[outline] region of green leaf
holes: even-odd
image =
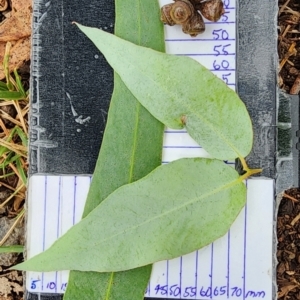
[[[22,100],[24,99],[24,95],[20,92],[14,91],[4,91],[0,90],[0,99],[3,100]]]
[[[251,150],[253,137],[252,126],[246,107],[235,92],[228,88],[226,84],[203,66],[191,58],[160,53],[151,49],[138,46],[98,29],[77,25],[87,35],[104,55],[109,63],[120,76],[129,89],[142,105],[148,109],[150,113],[170,128],[181,129],[185,125],[188,132],[201,146],[215,158],[226,160],[238,157],[246,157]]]
[[[24,251],[24,246],[20,245],[14,245],[10,246],[1,246],[0,249],[0,253],[20,253]]]
[[[24,132],[19,126],[15,126],[15,128],[14,128],[16,133],[20,138],[22,142],[22,145],[26,147],[28,146],[28,138],[26,134]]]
[[[24,99],[25,97],[26,99],[27,95],[24,89],[23,85],[21,81],[21,79],[16,69],[14,69],[14,73],[15,77],[18,90],[22,95]]]
[[[21,162],[20,158],[19,157],[16,161],[16,166],[19,174],[21,178],[24,185],[28,184],[27,183],[27,176],[24,171],[24,167]]]
[[[114,91],[110,107],[104,136],[98,160],[84,211],[84,217],[118,187],[144,177],[155,168],[161,164],[163,125],[152,116],[134,97],[121,80],[115,73],[114,86]],[[151,265],[128,271],[113,273],[83,272],[71,271],[64,300],[98,299],[113,300],[142,300],[151,274]],[[134,43],[147,46],[164,52],[164,41],[163,26],[159,19],[159,8],[158,1],[148,0],[115,0],[116,12],[115,34]]]
[[[8,89],[6,83],[2,81],[0,81],[0,91],[8,91]]]
[[[0,163],[0,168],[4,170],[2,171],[5,172],[5,169],[9,164],[14,162],[20,158],[20,155],[16,154],[14,156],[14,152],[9,152],[9,153],[5,159],[4,159],[2,163]]]
[[[100,272],[117,271],[125,270],[149,264],[157,261],[174,258],[191,252],[209,244],[226,233],[245,203],[246,197],[246,187],[235,170],[221,161],[201,158],[184,158],[157,168],[144,178],[120,188],[111,194],[83,220],[73,227],[47,250],[22,264],[16,267],[21,270],[47,271],[75,269],[84,271],[91,270]]]

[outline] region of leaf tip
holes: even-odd
[[[14,270],[25,271],[24,266],[23,268],[24,263],[19,263],[21,264],[18,264],[9,268],[8,270]]]

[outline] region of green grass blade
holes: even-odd
[[[18,75],[20,74],[18,74],[16,69],[14,69],[14,73],[15,77],[18,90],[22,95],[24,99],[25,97],[26,99],[27,95],[23,87],[20,76]]]
[[[20,92],[16,91],[1,91],[0,89],[0,99],[5,100],[23,100],[27,97],[23,97],[25,96]]]
[[[7,90],[12,91],[14,90],[14,87],[10,80],[9,63],[10,51],[11,47],[11,43],[9,42],[6,43],[5,53],[3,61],[3,66],[6,79]]]
[[[20,159],[17,159],[16,161],[16,165],[18,172],[21,177],[22,180],[25,186],[27,183],[27,177],[24,171],[24,169]]]
[[[8,91],[8,89],[6,83],[2,81],[0,81],[0,91]]]
[[[20,138],[22,142],[23,146],[27,147],[28,145],[28,138],[26,134],[24,132],[20,127],[16,126],[15,128],[16,132]]]
[[[14,162],[21,156],[17,154],[15,155],[14,156],[14,152],[9,152],[9,153],[5,160],[0,164],[0,168],[4,168],[3,169],[7,167],[9,164]]]
[[[10,142],[12,139],[16,130],[16,127],[15,127],[12,129],[11,130],[8,136],[6,138],[5,136],[5,141],[8,142]],[[9,149],[1,145],[0,148],[0,157],[4,156],[2,155],[4,154],[8,151],[10,151]]]
[[[7,173],[3,175],[0,176],[0,179],[4,179],[15,174],[14,172],[10,172],[12,173]]]
[[[2,155],[9,151],[10,150],[3,146],[0,146],[0,157],[4,156]]]
[[[20,253],[24,251],[24,246],[20,245],[13,245],[11,246],[0,246],[0,253]]]

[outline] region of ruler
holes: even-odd
[[[166,53],[188,56],[200,62],[227,83],[229,87],[237,91],[245,102],[252,118],[255,132],[254,149],[249,158],[251,167],[264,167],[263,177],[247,180],[247,204],[226,236],[201,250],[174,260],[155,263],[145,298],[178,299],[247,299],[256,298],[273,299],[273,214],[276,142],[276,93],[275,66],[276,28],[274,23],[276,9],[275,4],[268,0],[261,1],[255,0],[250,3],[238,3],[234,0],[224,0],[225,13],[219,22],[206,22],[206,32],[194,38],[184,35],[179,27],[165,27]],[[32,70],[31,88],[30,169],[28,200],[27,256],[31,257],[45,250],[60,236],[81,219],[84,203],[101,142],[100,133],[104,131],[109,102],[113,86],[112,72],[95,47],[79,37],[76,28],[70,25],[73,20],[113,32],[114,14],[113,2],[90,0],[87,4],[77,0],[57,1],[34,0],[34,8]],[[61,299],[67,285],[68,272],[53,272],[45,273],[27,272],[26,286],[28,299]],[[208,157],[207,153],[189,137],[185,130],[178,131],[166,128],[165,132],[162,164],[183,157]],[[161,7],[170,1],[160,0]],[[98,86],[102,86],[100,96]]]

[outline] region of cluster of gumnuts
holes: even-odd
[[[214,22],[218,21],[224,13],[224,9],[222,0],[174,0],[174,3],[172,3],[165,5],[161,8],[161,18],[162,22],[166,24],[171,26],[176,25],[181,25],[184,33],[188,34],[193,37],[197,36],[205,31],[205,24],[202,16],[208,20]]]

